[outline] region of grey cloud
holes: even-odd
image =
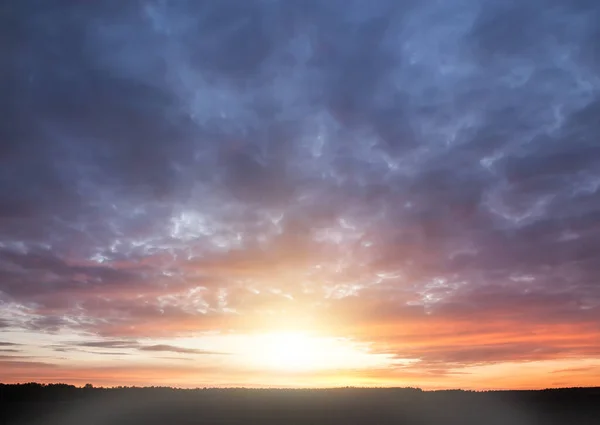
[[[192,349],[162,344],[158,344],[160,345],[155,345],[145,346],[138,348],[142,351],[159,352],[169,352],[185,354],[225,354],[223,353],[210,351],[197,349]]]
[[[95,341],[79,343],[74,342],[49,346],[54,351],[67,353],[75,351],[83,351],[83,352],[101,355],[113,355],[122,356],[131,355],[131,352],[113,351],[104,351],[90,350],[95,348],[106,349],[136,349],[138,346],[137,342],[133,341],[102,340],[100,341]]]
[[[0,366],[13,369],[29,369],[52,368],[56,368],[59,367],[55,364],[45,362],[26,361],[16,360],[11,360],[11,356],[0,356]]]
[[[193,349],[164,344],[148,345],[144,345],[134,340],[114,340],[106,339],[104,340],[92,341],[77,343],[70,343],[63,346],[59,346],[56,348],[62,351],[67,351],[73,348],[69,347],[92,348],[99,348],[115,350],[124,349],[131,349],[149,352],[168,352],[184,354],[225,354],[223,353],[197,349]],[[130,352],[108,351],[89,351],[95,354],[108,355],[130,355]]]
[[[76,345],[81,347],[100,348],[113,348],[117,349],[124,348],[136,348],[140,345],[136,341],[124,340],[102,340],[98,341],[85,342],[76,344]]]
[[[0,355],[0,360],[16,360],[30,357],[28,356],[9,355]]]

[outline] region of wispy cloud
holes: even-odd
[[[161,352],[169,352],[185,354],[195,354],[208,355],[213,354],[218,355],[227,354],[221,352],[211,351],[196,349],[186,348],[163,344],[146,346],[138,348],[142,351]]]

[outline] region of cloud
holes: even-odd
[[[135,352],[112,351],[113,350],[131,349],[136,351],[151,352],[169,352],[183,354],[227,354],[219,352],[199,349],[186,348],[165,344],[159,344],[149,345],[143,344],[135,340],[118,340],[105,339],[101,340],[80,342],[70,342],[63,344],[52,346],[55,351],[60,351],[67,352],[77,350],[85,349],[86,352],[104,355],[131,355]],[[89,348],[98,349],[96,348],[111,350],[111,351],[88,351]]]
[[[158,344],[160,345],[155,345],[145,346],[138,348],[142,351],[159,352],[170,352],[184,354],[223,354],[225,353],[196,349],[192,349],[163,344]]]
[[[499,325],[537,331],[546,327],[564,332],[567,325],[595,338],[600,309],[599,271],[600,159],[597,143],[600,92],[597,19],[600,9],[594,2],[557,0],[423,3],[382,0],[368,2],[138,2],[115,9],[105,5],[62,2],[40,6],[24,1],[6,10],[11,23],[3,65],[6,88],[0,106],[0,240],[0,327],[27,332],[94,334],[102,339],[77,348],[183,352],[160,345],[140,345],[136,339],[194,334],[201,330],[244,330],[263,324],[303,321],[367,339],[395,341],[399,323],[415,332],[453,328],[484,337],[494,333]],[[444,342],[410,354],[433,363],[443,361],[460,364],[595,354],[592,346],[554,344],[547,339],[533,345],[512,341],[513,334],[499,334],[497,342],[466,347]]]
[[[7,370],[13,371],[14,370],[27,370],[50,369],[57,368],[57,365],[52,363],[31,361],[25,361],[17,360],[17,357],[9,356],[0,356],[0,365]],[[11,360],[11,357],[15,358],[15,360]]]
[[[96,348],[109,348],[113,349],[130,348],[136,348],[140,345],[135,341],[123,340],[102,340],[98,341],[85,342],[77,343],[76,345],[81,347]]]
[[[552,373],[566,373],[570,374],[577,373],[585,373],[585,374],[598,371],[599,367],[597,366],[590,366],[586,367],[580,367],[572,368],[560,369],[552,371]]]

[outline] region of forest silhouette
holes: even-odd
[[[14,425],[35,424],[63,425],[178,424],[255,424],[260,425],[281,424],[344,425],[361,424],[476,425],[592,424],[598,424],[600,417],[600,388],[572,388],[531,391],[493,391],[481,392],[457,390],[425,391],[418,388],[350,388],[324,389],[272,389],[216,388],[181,389],[166,387],[132,387],[96,388],[90,384],[80,387],[64,384],[49,384],[28,383],[22,384],[0,385],[0,423]]]

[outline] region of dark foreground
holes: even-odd
[[[41,386],[37,384],[0,385],[0,424],[26,424],[63,425],[146,424],[153,425],[206,424],[283,425],[302,424],[321,425],[383,424],[454,425],[506,425],[600,424],[600,388],[585,388],[533,391],[472,392],[456,391],[427,392],[416,389],[369,389],[293,390],[214,389],[180,390],[165,388],[119,388],[115,389],[81,388],[64,385]]]

